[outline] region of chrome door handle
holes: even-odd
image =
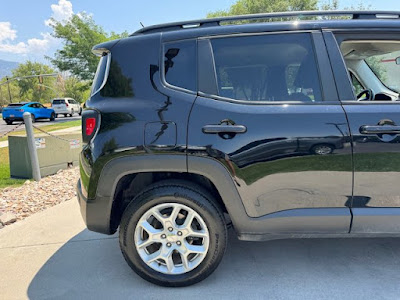
[[[371,125],[373,126],[367,125],[362,125],[359,130],[361,134],[400,134],[400,126],[392,125]]]
[[[247,129],[245,126],[241,125],[228,125],[223,124],[219,125],[205,125],[202,129],[203,133],[211,134],[224,133],[244,133],[248,130]]]

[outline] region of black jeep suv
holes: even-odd
[[[257,241],[290,238],[319,237],[365,237],[400,236],[400,12],[350,12],[304,12],[239,16],[168,24],[143,28],[129,37],[95,46],[92,51],[101,58],[94,81],[92,92],[82,116],[84,146],[80,158],[81,177],[77,188],[82,214],[89,230],[109,234],[115,233],[119,227],[120,246],[124,257],[133,270],[148,281],[164,286],[184,286],[198,282],[212,273],[222,259],[227,243],[227,229],[231,224],[240,240]]]

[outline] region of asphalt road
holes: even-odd
[[[61,117],[54,119],[56,120],[51,122],[47,119],[41,120],[37,120],[35,124],[34,125],[39,127],[42,126],[54,124],[61,123],[69,121],[78,120],[82,117],[76,114],[72,117],[68,117],[60,116]],[[16,125],[21,122],[14,122],[13,125],[7,125],[4,120],[0,119],[0,135],[10,130]],[[17,129],[25,129],[24,124]]]
[[[314,239],[280,240],[265,242],[244,242],[237,239],[232,229],[230,232],[228,249],[218,269],[207,279],[193,286],[182,288],[163,288],[146,282],[133,272],[125,262],[119,248],[117,235],[107,236],[90,232],[85,229],[76,199],[66,202],[34,215],[23,221],[0,230],[0,299],[192,299],[230,299],[369,299],[400,299],[400,239],[383,238],[379,239]]]

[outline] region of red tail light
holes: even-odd
[[[87,118],[85,121],[85,130],[86,136],[90,136],[93,132],[95,130],[96,124],[96,119],[94,118]]]
[[[24,112],[24,109],[20,109],[17,111],[21,112]]]
[[[67,108],[69,105],[66,101],[66,104],[65,102]]]

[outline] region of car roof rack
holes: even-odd
[[[239,15],[205,19],[193,20],[189,21],[168,23],[145,27],[136,31],[131,36],[142,34],[176,30],[194,28],[201,28],[206,27],[219,26],[223,23],[238,21],[269,19],[277,19],[292,18],[300,20],[303,18],[312,17],[330,17],[349,16],[352,20],[367,19],[400,19],[400,11],[360,11],[342,10],[340,11],[295,11],[275,13],[265,13],[257,14]]]

